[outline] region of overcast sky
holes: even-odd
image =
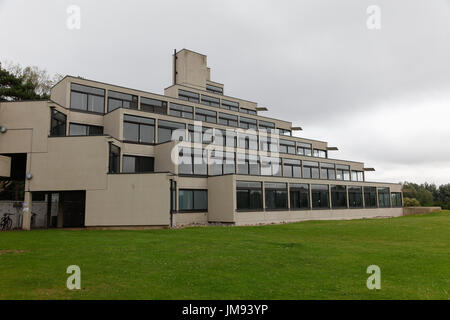
[[[367,167],[375,167],[377,171],[366,175],[369,181],[398,182],[402,181],[450,183],[450,0],[392,0],[378,1],[354,0],[250,1],[246,0],[170,1],[128,1],[0,0],[0,59],[46,68],[50,73],[68,74],[158,93],[171,84],[171,56],[174,49],[187,48],[207,55],[212,80],[225,84],[225,94],[257,102],[270,109],[264,115],[291,121],[305,130],[299,136],[328,141],[330,146],[337,146],[339,151],[330,152],[330,157],[365,162]],[[70,30],[66,26],[68,5],[78,5],[81,10],[81,29]],[[370,5],[377,5],[381,10],[381,30],[368,30],[366,23],[370,15],[365,12]]]

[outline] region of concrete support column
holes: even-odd
[[[32,202],[32,196],[31,192],[27,191],[26,190],[24,197],[24,199],[22,211],[22,230],[30,230],[31,228],[31,222]]]

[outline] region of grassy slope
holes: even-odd
[[[119,231],[88,231],[50,230],[0,233],[0,299],[124,299],[390,299],[450,299],[450,210],[432,214],[386,219],[343,221],[315,221],[291,224],[251,227],[202,227],[173,230]],[[67,265],[80,265],[82,274],[82,290],[70,291],[65,287]],[[374,263],[381,267],[382,289],[377,291],[366,289],[366,267]]]

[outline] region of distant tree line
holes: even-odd
[[[424,183],[419,185],[419,184],[408,182],[403,182],[403,188],[404,206],[440,206],[444,209],[450,209],[450,184],[441,185],[438,187],[434,184]]]

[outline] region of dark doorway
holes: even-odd
[[[59,201],[60,201],[62,206],[63,220],[63,227],[68,228],[84,227],[85,221],[85,203],[86,191],[67,191],[65,192],[61,192]]]

